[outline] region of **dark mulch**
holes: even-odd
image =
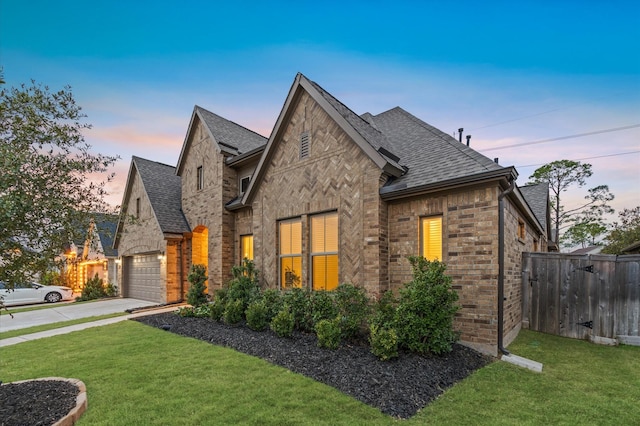
[[[452,352],[442,356],[426,356],[404,353],[396,360],[385,362],[379,361],[365,344],[344,344],[335,351],[317,347],[316,335],[297,332],[291,338],[280,338],[271,331],[257,332],[245,326],[230,326],[207,319],[181,317],[172,312],[136,318],[139,322],[181,335],[232,348],[243,353],[258,357],[331,386],[391,416],[408,419],[451,386],[493,360],[465,346],[455,344]]]
[[[51,380],[43,380],[18,383],[11,383],[0,386],[0,426],[51,425],[66,416],[76,405],[76,398],[79,393],[78,387],[71,383],[65,381]]]

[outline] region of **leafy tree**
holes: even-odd
[[[83,132],[92,126],[83,122],[85,116],[73,97],[70,86],[56,92],[32,81],[30,86],[25,85],[15,88],[2,88],[0,94],[0,212],[0,280],[7,282],[10,287],[31,277],[34,273],[53,269],[64,247],[74,240],[83,239],[92,213],[111,211],[104,199],[106,182],[94,182],[95,176],[103,176],[118,158],[91,153],[89,145],[84,141]],[[112,178],[112,174],[106,177],[107,182]]]
[[[593,175],[591,164],[568,160],[559,160],[544,165],[534,171],[528,184],[548,183],[551,194],[552,225],[555,229],[554,241],[560,242],[560,231],[571,219],[588,213],[590,218],[600,217],[615,212],[608,204],[614,197],[607,185],[597,186],[588,190],[588,194],[584,197],[586,201],[578,207],[566,209],[562,202],[562,193],[567,191],[571,186],[583,187],[586,183],[586,179]]]
[[[594,245],[602,245],[597,239],[607,231],[607,227],[601,218],[580,217],[573,222],[573,223],[561,237],[561,243],[566,247],[574,247],[579,245],[583,248]]]
[[[614,222],[612,227],[613,229],[605,239],[607,245],[602,251],[602,253],[613,254],[621,254],[624,248],[636,242],[640,241],[640,205],[632,209],[625,209],[619,213],[620,222]]]

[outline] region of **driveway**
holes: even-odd
[[[82,318],[109,314],[113,313],[124,312],[129,309],[133,309],[154,306],[158,303],[129,298],[117,298],[85,303],[79,303],[61,304],[51,308],[17,313],[13,314],[13,318],[5,312],[0,317],[0,332],[15,330],[35,326]]]

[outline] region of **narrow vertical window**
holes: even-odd
[[[248,188],[249,186],[250,180],[250,176],[246,176],[248,177],[243,177],[240,182],[240,194],[244,194]]]
[[[442,261],[442,217],[426,217],[420,219],[420,255],[430,261],[437,260]]]
[[[302,271],[302,227],[301,218],[279,222],[279,250],[280,284],[282,288],[302,287],[301,277]]]
[[[311,217],[311,248],[312,286],[313,290],[333,290],[338,287],[338,214],[335,212]]]
[[[136,198],[136,218],[140,218],[140,197]]]
[[[254,260],[253,241],[253,235],[242,235],[241,238],[241,252],[242,256],[241,260],[247,259],[250,260]]]
[[[539,243],[537,239],[534,239],[533,246],[533,250],[534,252],[538,252],[539,250]]]
[[[204,186],[203,166],[198,166],[197,169],[197,190],[202,190]]]
[[[525,223],[521,220],[519,218],[518,223],[518,237],[519,239],[524,241],[526,238],[526,232]]]
[[[310,137],[309,132],[303,132],[300,137],[300,159],[306,158],[309,156],[310,146]]]

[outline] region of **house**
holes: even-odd
[[[65,251],[67,284],[76,291],[81,291],[88,280],[97,274],[99,278],[118,287],[117,265],[118,259],[118,251],[112,247],[118,221],[117,216],[99,214],[92,218],[87,229],[84,240],[72,242]]]
[[[209,288],[219,288],[230,279],[231,267],[245,257],[253,260],[260,271],[262,286],[285,289],[293,286],[330,291],[345,281],[363,287],[372,298],[388,290],[396,290],[412,278],[408,256],[419,255],[446,262],[462,307],[455,320],[463,342],[487,353],[496,354],[517,335],[521,324],[521,252],[549,249],[548,192],[540,190],[523,191],[514,184],[518,174],[513,167],[504,167],[398,107],[378,114],[357,114],[303,74],[296,75],[269,139],[199,107],[195,106],[176,168],[136,157],[132,158],[115,245],[123,259],[120,271],[124,295],[165,303],[183,300],[187,287],[186,274],[192,264],[207,265]]]

